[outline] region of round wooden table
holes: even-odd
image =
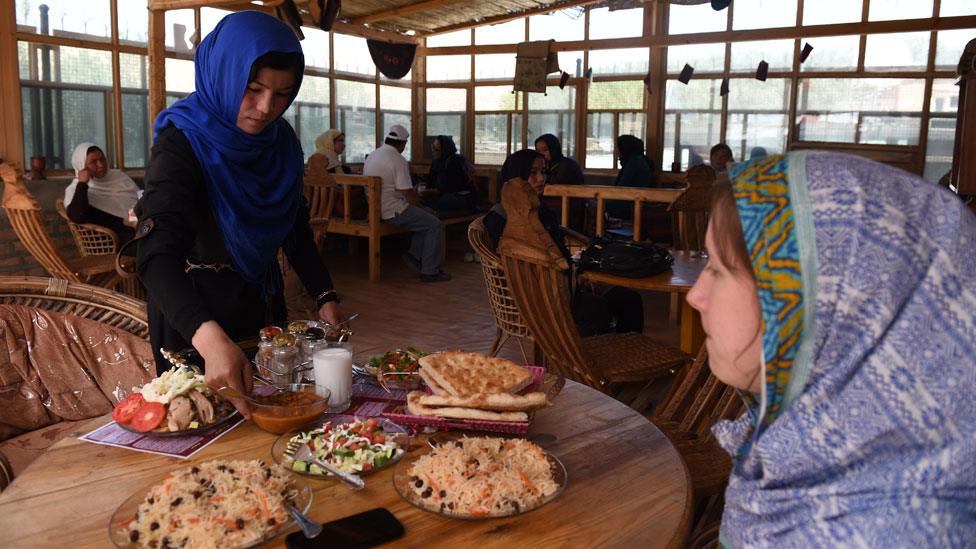
[[[604,394],[574,382],[569,382],[550,408],[537,412],[530,431],[542,445],[563,461],[568,472],[568,486],[556,501],[522,516],[476,521],[449,519],[416,508],[399,497],[392,485],[392,468],[365,477],[366,489],[355,493],[332,479],[307,479],[315,492],[309,517],[322,523],[379,507],[388,508],[403,524],[407,533],[395,543],[416,546],[548,546],[557,545],[671,547],[682,545],[690,529],[692,498],[687,470],[674,447],[654,425],[636,412]],[[0,497],[0,540],[8,547],[104,547],[109,545],[108,524],[111,514],[132,492],[165,475],[167,471],[210,459],[262,459],[273,462],[269,451],[277,436],[262,431],[247,421],[187,461],[81,442],[73,437],[62,440],[31,464]],[[80,435],[111,420],[106,415],[85,425]],[[413,442],[411,452],[426,451],[427,445],[421,436]],[[266,545],[276,547],[284,546],[283,534]]]

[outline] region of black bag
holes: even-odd
[[[669,269],[673,263],[673,257],[667,250],[647,242],[621,241],[611,241],[601,238],[597,238],[580,254],[579,271],[591,270],[598,271],[613,275],[631,278],[641,278],[656,275]]]

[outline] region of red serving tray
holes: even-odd
[[[497,432],[523,435],[527,433],[534,412],[529,412],[529,422],[513,422],[457,419],[450,419],[433,416],[421,416],[410,414],[404,402],[380,414],[396,423],[418,427],[432,427],[440,429],[454,429]],[[534,380],[518,394],[524,394],[541,390],[545,372],[545,368],[538,366],[523,366],[531,371]],[[426,392],[430,393],[429,387]]]

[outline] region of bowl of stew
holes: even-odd
[[[273,392],[255,391],[252,397],[254,402],[250,403],[252,421],[262,429],[271,433],[279,434],[287,432],[316,419],[326,411],[330,395],[329,388],[313,384],[296,383],[277,386],[277,390]]]

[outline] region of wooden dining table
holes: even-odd
[[[376,508],[387,508],[405,527],[405,535],[394,544],[408,546],[488,547],[578,545],[597,546],[674,547],[683,545],[689,531],[692,511],[691,485],[686,467],[675,448],[651,422],[623,404],[591,388],[569,381],[550,406],[536,413],[527,436],[562,461],[568,472],[567,486],[555,501],[523,515],[483,520],[456,520],[421,510],[401,498],[393,487],[393,467],[365,476],[366,488],[355,492],[332,479],[305,479],[314,490],[309,517],[323,523]],[[80,431],[54,445],[28,467],[0,497],[0,545],[15,547],[109,547],[109,517],[127,497],[176,469],[212,459],[262,459],[272,463],[271,448],[277,437],[246,421],[187,461],[80,441],[75,437],[111,421],[107,415],[83,425]],[[425,435],[419,435],[411,441],[410,454],[429,451]],[[263,546],[283,547],[283,534]]]
[[[687,302],[686,296],[707,264],[707,257],[700,252],[686,251],[672,251],[674,259],[671,269],[650,277],[632,278],[612,275],[596,271],[585,271],[581,277],[594,282],[638,290],[668,292],[680,295],[680,349],[694,355],[704,341],[704,334],[699,313]]]

